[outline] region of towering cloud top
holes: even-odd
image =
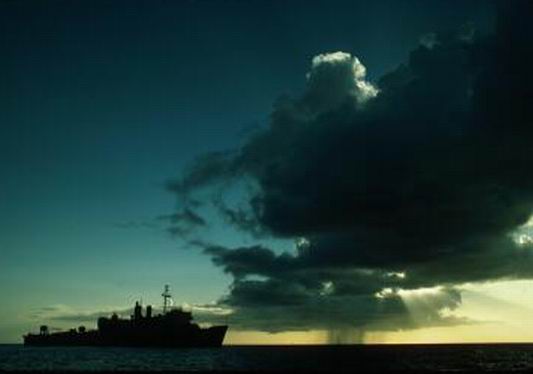
[[[365,80],[366,76],[366,68],[357,57],[352,57],[349,53],[341,52],[333,52],[335,53],[319,54],[313,58],[310,72],[307,74],[308,84],[308,90],[305,95],[304,100],[310,110],[320,112],[335,109],[341,105],[348,98],[352,98],[361,104],[376,96],[378,91],[371,83]]]

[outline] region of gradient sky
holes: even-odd
[[[30,1],[2,0],[0,8],[0,216],[0,343],[20,342],[23,333],[38,326],[44,320],[54,326],[69,326],[75,322],[50,319],[54,312],[77,314],[125,309],[138,299],[158,305],[163,284],[171,284],[176,303],[211,304],[227,293],[233,277],[212,264],[210,258],[169,234],[160,216],[174,213],[177,198],[164,188],[167,180],[177,177],[195,157],[206,152],[228,149],[243,143],[251,130],[266,127],[274,101],[283,94],[301,95],[314,55],[343,51],[358,57],[367,69],[367,78],[371,83],[409,58],[409,52],[419,45],[420,37],[429,33],[450,31],[471,22],[480,33],[489,33],[494,29],[495,9],[489,1],[454,2],[444,1],[275,1]],[[533,292],[530,281],[521,281],[462,286],[462,305],[453,313],[478,321],[469,324],[387,332],[369,332],[364,339],[371,342],[510,341],[533,339]],[[271,333],[249,330],[230,330],[227,343],[306,343],[332,340],[326,331]],[[218,223],[204,240],[226,246],[253,245],[254,238]],[[292,245],[294,237],[265,240],[271,247]]]

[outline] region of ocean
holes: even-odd
[[[178,372],[205,371],[314,371],[385,372],[457,372],[461,371],[490,372],[533,371],[533,344],[458,344],[454,345],[379,345],[313,346],[225,346],[220,348],[178,349],[108,348],[72,347],[25,347],[21,345],[0,345],[0,371],[155,371]]]

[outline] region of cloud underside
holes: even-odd
[[[182,176],[167,185],[181,204],[174,221],[187,220],[198,229],[207,224],[197,211],[199,204],[211,204],[232,225],[259,238],[291,238],[299,241],[297,248],[280,254],[265,245],[231,248],[195,241],[215,264],[234,277],[229,293],[218,302],[234,311],[231,318],[237,326],[273,331],[319,328],[352,328],[393,329],[466,322],[448,314],[461,304],[457,284],[504,279],[530,278],[533,274],[532,246],[529,240],[516,241],[516,232],[523,229],[533,211],[533,33],[525,15],[532,14],[529,2],[517,2],[502,8],[494,35],[474,37],[471,31],[432,36],[411,52],[409,60],[374,84],[366,81],[366,69],[358,59],[343,51],[315,56],[307,77],[307,88],[300,98],[281,98],[275,105],[267,128],[254,134],[240,148],[200,156]],[[223,191],[246,180],[251,192],[245,203],[235,206],[224,200]],[[218,197],[205,199],[207,191]],[[407,291],[428,288],[428,292]]]

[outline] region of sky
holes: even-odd
[[[137,299],[158,306],[163,285],[170,284],[176,304],[191,308],[201,323],[230,323],[227,344],[287,343],[525,341],[533,340],[533,275],[529,232],[533,229],[533,181],[529,175],[531,127],[531,29],[520,21],[530,8],[519,1],[505,8],[491,1],[314,1],[30,1],[4,0],[0,2],[0,299],[0,343],[21,342],[21,335],[45,323],[60,329],[81,323],[90,327],[98,315],[127,310]]]

